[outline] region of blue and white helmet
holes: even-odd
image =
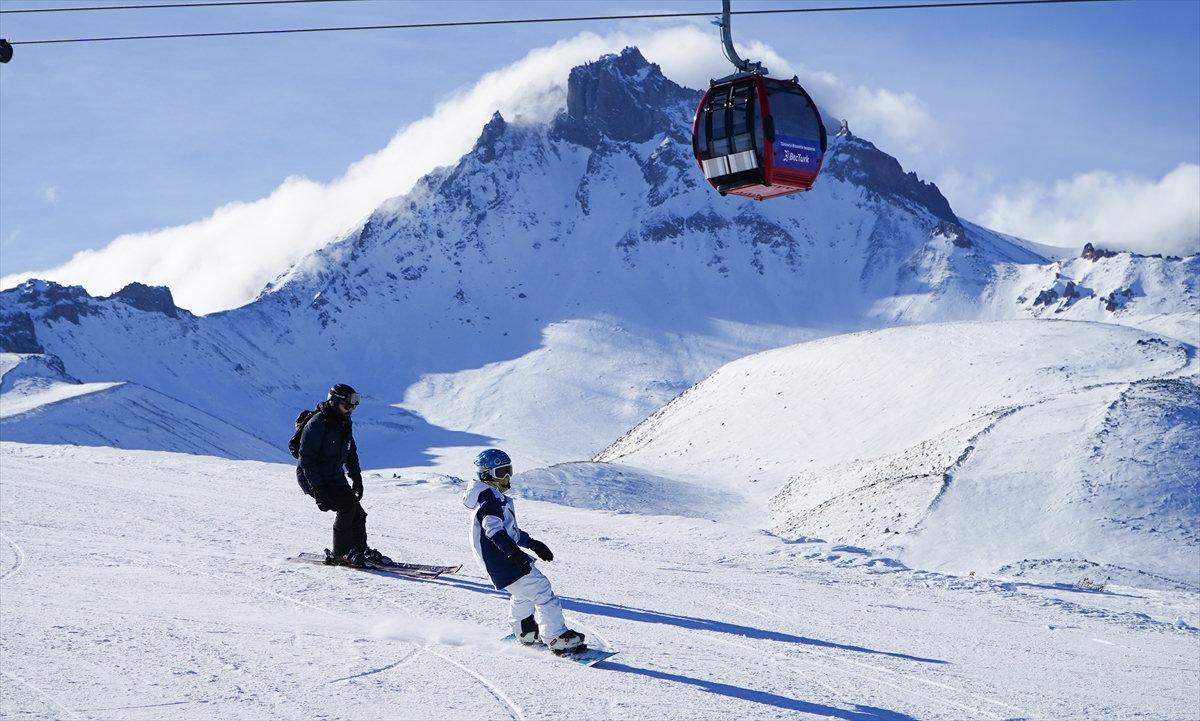
[[[507,491],[512,474],[512,461],[508,454],[499,449],[490,448],[481,452],[476,458],[474,464],[479,480],[489,485],[499,486],[501,491]]]

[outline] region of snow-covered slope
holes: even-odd
[[[1186,372],[1196,350],[1192,346],[1112,324],[1030,321],[926,325],[839,336],[763,353],[728,364],[625,435],[596,458],[747,495],[769,503],[772,528],[788,535],[813,535],[883,550],[911,564],[955,572],[996,572],[1008,566],[1061,581],[1079,561],[1103,565],[1100,575],[1132,582],[1140,570],[1199,588],[1200,511],[1200,417],[1197,385]]]
[[[0,381],[0,434],[5,440],[53,444],[57,443],[130,449],[164,450],[232,458],[274,458],[281,461],[287,458],[286,452],[246,431],[185,403],[139,385],[125,382],[82,383],[67,375],[57,357],[35,354],[25,355],[0,353],[3,375]]]
[[[1024,314],[1033,317],[1097,321],[1130,325],[1184,340],[1193,345],[1200,345],[1200,254],[1183,258],[1140,255],[1126,252],[1118,253],[1095,248],[1088,242],[1078,257],[1062,259],[1043,265],[1010,265],[1001,267],[996,281],[985,299],[983,317],[1011,317],[1014,302]]]
[[[342,569],[289,564],[283,557],[327,545],[330,518],[295,491],[291,466],[154,452],[0,443],[4,494],[0,531],[0,716],[8,718],[196,719],[211,718],[593,719],[838,719],[849,721],[1000,719],[1188,719],[1200,701],[1198,613],[1194,594],[1114,587],[1101,592],[1024,582],[1002,583],[899,569],[853,549],[814,542],[791,543],[754,530],[700,519],[613,513],[518,500],[521,524],[553,549],[555,561],[538,564],[553,581],[569,622],[594,644],[620,649],[620,654],[591,670],[505,643],[507,603],[471,566],[460,486],[449,479],[385,478],[369,472],[365,480],[369,538],[381,549],[404,560],[467,564],[462,574],[431,582],[398,580]]]
[[[515,473],[513,494],[524,498],[583,508],[646,515],[667,515],[719,519],[735,517],[743,501],[741,495],[708,488],[701,494],[692,484],[654,475],[643,470],[614,463],[573,462]]]
[[[67,374],[61,362],[57,357],[37,354],[0,353],[0,419],[22,414],[48,404],[109,389],[120,384],[119,382],[97,383],[82,383]]]

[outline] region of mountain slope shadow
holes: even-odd
[[[363,467],[388,468],[431,465],[438,458],[432,449],[462,446],[484,446],[493,444],[493,440],[489,437],[468,432],[449,429],[430,422],[419,414],[392,406],[384,409],[370,409],[369,413],[361,417],[356,415],[354,423],[354,435]]]

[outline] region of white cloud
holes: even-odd
[[[992,173],[986,170],[963,171],[956,168],[942,170],[933,180],[958,215],[967,218],[980,218],[988,206],[988,201],[994,197],[996,192],[996,178]]]
[[[47,203],[52,205],[57,203],[59,199],[59,192],[57,186],[48,186],[43,189],[43,198]]]
[[[301,258],[353,229],[384,200],[407,192],[420,177],[438,166],[454,163],[471,146],[493,111],[498,109],[509,121],[544,122],[565,104],[565,86],[570,68],[633,44],[651,61],[659,63],[667,76],[691,88],[706,88],[709,78],[727,75],[732,68],[723,57],[715,30],[687,25],[638,33],[621,32],[603,36],[587,33],[532,52],[516,63],[482,77],[473,87],[439,104],[430,115],[397,132],[385,148],[352,164],[342,176],[324,185],[301,177],[289,177],[265,199],[227,204],[208,217],[186,225],[120,236],[101,249],[81,251],[61,267],[0,277],[0,287],[10,287],[32,276],[83,286],[93,293],[106,295],[133,281],[170,286],[179,304],[201,314],[234,307],[253,299],[265,284]],[[744,57],[763,61],[776,77],[800,74],[822,106],[837,114],[828,120],[836,127],[836,118],[847,117],[855,131],[887,143],[915,144],[928,135],[932,121],[920,102],[909,94],[842,84],[835,76],[806,70],[797,71],[767,45],[751,43],[738,48]]]
[[[1180,165],[1157,181],[1100,171],[1085,173],[1052,185],[1028,184],[1014,191],[996,196],[982,216],[984,224],[995,229],[1041,243],[1068,248],[1079,248],[1089,241],[1099,247],[1150,254],[1157,253],[1184,255],[1200,253],[1200,165],[1187,163]]]

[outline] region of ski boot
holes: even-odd
[[[579,653],[587,650],[584,634],[572,630],[568,630],[558,637],[550,641],[548,645],[550,650],[557,655],[567,655],[575,653]]]
[[[363,568],[367,566],[367,562],[361,549],[352,549],[339,556],[332,553],[329,549],[325,549],[325,564],[330,565],[343,565],[358,568]]]
[[[520,625],[520,632],[517,639],[524,645],[533,645],[540,642],[539,629],[533,614],[521,620]]]
[[[391,565],[394,563],[392,559],[384,555],[376,549],[372,548],[367,548],[362,554],[364,559],[370,563],[378,565]]]

